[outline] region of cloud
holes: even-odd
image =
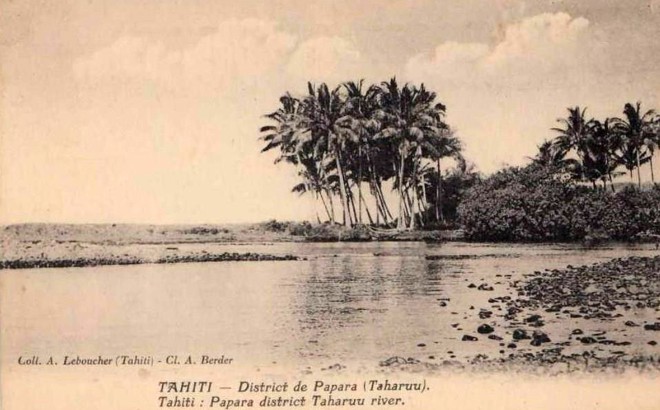
[[[315,82],[319,81],[334,82],[345,81],[349,79],[365,77],[365,69],[368,65],[354,43],[340,37],[319,37],[303,42],[294,52],[286,68],[287,73],[294,78],[305,79]]]
[[[546,13],[527,18],[503,28],[494,44],[445,42],[440,44],[430,53],[416,55],[409,59],[405,67],[406,77],[411,80],[426,83],[438,92],[440,99],[448,105],[449,120],[467,144],[467,156],[475,159],[483,171],[490,172],[506,163],[519,164],[535,151],[535,145],[551,134],[548,129],[554,125],[554,118],[563,115],[566,106],[578,104],[590,105],[601,86],[593,77],[606,54],[598,40],[589,29],[589,21],[580,17],[574,18],[565,13],[550,14]]]
[[[128,80],[151,81],[161,85],[189,88],[194,86],[215,88],[230,86],[246,79],[256,79],[265,73],[275,70],[283,64],[297,42],[295,36],[278,29],[275,23],[256,19],[237,20],[233,19],[219,23],[213,32],[200,38],[193,46],[179,50],[170,48],[162,44],[143,37],[124,36],[118,39],[112,44],[91,54],[78,59],[74,64],[74,72],[79,80],[95,81],[102,80]]]
[[[413,78],[437,77],[452,81],[488,83],[500,79],[502,75],[509,75],[508,80],[525,80],[531,77],[540,78],[541,73],[551,73],[557,70],[584,70],[585,61],[584,54],[594,55],[594,50],[584,46],[590,39],[588,35],[589,21],[583,18],[573,18],[565,13],[550,14],[546,13],[528,18],[504,28],[502,38],[495,44],[446,42],[439,45],[433,53],[416,55],[409,60],[406,66],[406,73]]]

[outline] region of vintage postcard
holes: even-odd
[[[187,0],[0,0],[0,408],[4,410],[61,409],[362,409],[660,409],[660,0],[528,0]]]

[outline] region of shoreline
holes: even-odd
[[[121,265],[160,264],[189,263],[219,262],[272,261],[296,261],[305,259],[291,255],[274,255],[248,252],[246,253],[225,252],[221,253],[202,253],[186,255],[171,255],[151,260],[127,255],[119,257],[115,256],[105,257],[62,259],[32,259],[0,260],[0,270],[15,269],[69,268],[70,267],[87,267]]]

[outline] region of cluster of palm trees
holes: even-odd
[[[446,106],[436,101],[436,94],[426,89],[424,85],[405,84],[402,88],[394,78],[383,83],[366,86],[362,80],[345,82],[332,89],[325,83],[316,86],[308,82],[308,95],[295,97],[287,93],[280,98],[280,108],[265,117],[271,122],[260,129],[265,146],[262,152],[278,149],[277,163],[283,161],[294,165],[301,179],[300,183],[293,188],[294,192],[311,194],[322,203],[328,220],[333,223],[338,222],[335,213],[335,199],[339,199],[341,211],[341,223],[350,226],[365,223],[411,229],[428,223],[434,212],[436,221],[442,221],[440,184],[436,184],[435,193],[430,192],[427,175],[432,172],[441,178],[441,160],[449,156],[461,161],[461,145],[445,121]],[[393,213],[383,191],[386,182],[398,193],[398,213]]]
[[[628,171],[631,181],[635,181],[632,172],[636,170],[638,186],[641,190],[641,167],[648,163],[651,173],[651,182],[655,184],[653,165],[653,157],[660,143],[660,116],[653,110],[643,111],[640,102],[634,105],[630,103],[625,104],[622,118],[608,118],[603,121],[586,118],[586,110],[577,106],[568,109],[568,116],[558,120],[563,126],[551,129],[559,134],[553,139],[545,142],[539,147],[539,151],[534,161],[539,164],[556,166],[568,171],[575,180],[589,182],[595,187],[601,180],[603,189],[607,189],[607,183],[614,192],[613,178],[624,173],[618,170],[622,167]]]

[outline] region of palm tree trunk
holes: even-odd
[[[339,154],[337,149],[335,149],[335,161],[340,182],[340,195],[342,204],[343,216],[343,225],[346,225],[350,219],[348,202],[345,185],[343,170],[341,166],[341,162],[339,158]]]
[[[348,187],[347,185],[348,198],[352,213],[352,227],[353,223],[357,224],[358,223],[358,219],[355,206],[355,202],[353,192],[349,185]]]
[[[357,183],[358,189],[358,223],[362,225],[362,199],[363,199],[361,187],[362,179],[362,157],[361,148],[359,145],[358,150],[358,164],[359,162],[358,179]]]
[[[326,194],[328,198],[329,203],[331,212],[331,223],[334,224],[335,222],[335,217],[334,202],[333,197],[331,191],[327,186],[325,189],[326,190]]]
[[[385,222],[387,223],[389,218],[389,220],[393,220],[394,219],[386,200],[382,191],[382,185],[379,179],[376,183],[376,185],[381,202],[382,206],[386,213],[384,214],[385,216]]]
[[[369,222],[370,225],[373,225],[373,220],[370,213],[369,208],[364,200],[362,196],[362,192],[360,189],[359,194],[361,203],[364,202],[365,206],[364,206]],[[360,223],[362,223],[361,221],[360,219]]]
[[[651,154],[651,156],[649,160],[649,162],[651,173],[651,180],[653,185],[657,185],[655,183],[654,175],[653,162],[653,154]]]
[[[380,224],[380,217],[383,216],[383,220],[386,221],[387,217],[380,201],[377,187],[375,182],[372,178],[370,181],[370,187],[371,193],[374,198],[374,201],[377,209],[376,216],[376,225]]]
[[[417,202],[419,219],[420,227],[424,227],[425,225],[424,216],[424,212],[425,208],[421,197],[418,190],[417,195]]]
[[[425,182],[425,176],[426,175],[422,174],[421,179],[422,194],[421,198],[421,202],[422,210],[426,211],[427,206],[427,202],[426,200],[427,196]]]
[[[402,150],[400,148],[399,152],[400,156],[399,176],[398,184],[399,196],[399,219],[397,223],[397,228],[402,230],[405,226],[404,221],[404,199],[403,184],[404,162],[404,158]]]
[[[441,198],[441,188],[442,183],[441,172],[440,158],[438,157],[436,161],[437,169],[437,173],[436,196],[435,207],[436,221],[439,223],[441,220],[441,218],[444,219],[442,215]]]
[[[640,165],[639,150],[640,149],[636,150],[636,154],[637,170],[638,183],[638,187],[641,191],[641,178]]]
[[[328,221],[332,221],[332,217],[330,213],[329,209],[325,200],[323,194],[321,190],[320,190],[318,191],[317,192],[317,197],[320,197],[322,203],[326,212],[328,219]]]
[[[411,230],[415,230],[416,217],[414,200],[417,196],[417,175],[418,161],[415,159],[413,159],[413,165],[412,184],[413,194],[412,192],[413,197],[411,201],[411,216],[409,228]]]
[[[407,219],[406,220],[408,221],[406,225],[410,225],[410,219],[414,218],[414,215],[412,209],[412,202],[409,193],[408,189],[405,189],[404,192],[405,197],[404,200],[405,210]],[[406,228],[405,224],[403,228]]]

